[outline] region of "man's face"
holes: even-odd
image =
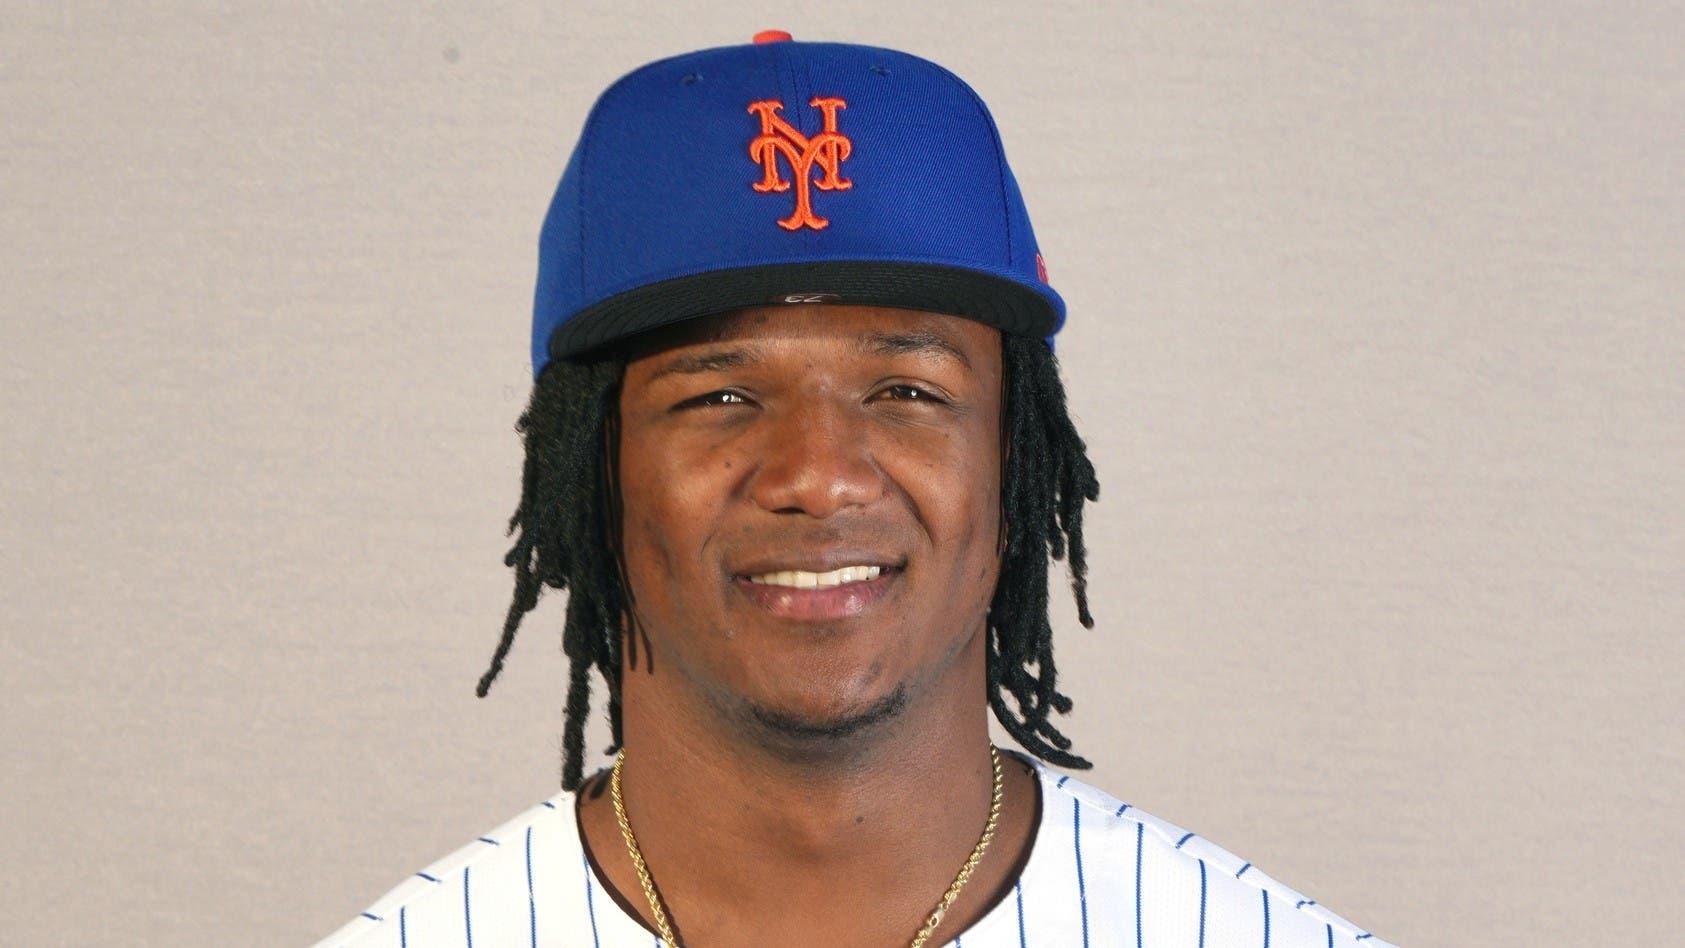
[[[652,333],[627,364],[620,401],[619,485],[623,502],[623,547],[641,629],[632,676],[645,669],[645,636],[654,668],[649,687],[685,689],[734,721],[798,740],[842,734],[894,716],[895,711],[947,687],[981,688],[981,671],[958,667],[960,652],[978,636],[998,577],[1001,446],[1001,340],[999,331],[965,318],[884,307],[795,305],[756,308],[690,321]]]

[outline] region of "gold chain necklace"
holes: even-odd
[[[998,751],[991,742],[990,751],[993,773],[992,799],[987,820],[980,839],[942,898],[912,941],[909,948],[921,948],[937,928],[979,863],[994,834],[998,823],[1003,793],[1002,765]],[[616,756],[611,779],[611,795],[621,832],[663,942],[670,948],[681,948],[654,886],[650,872],[637,844],[624,807],[621,785],[621,772],[626,752],[622,749]]]

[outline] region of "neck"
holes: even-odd
[[[668,910],[687,945],[811,940],[815,932],[836,933],[828,944],[848,944],[844,929],[858,933],[863,944],[892,944],[886,933],[915,931],[976,845],[989,809],[993,780],[985,706],[978,700],[984,682],[947,682],[911,695],[895,718],[794,754],[787,741],[746,739],[743,728],[634,673],[625,677],[623,790],[629,820]],[[1016,869],[1019,852],[1033,835],[1034,785],[1021,767],[1003,757],[1007,780],[1001,830],[951,918],[985,909],[992,889]],[[588,843],[610,880],[647,921],[649,913],[611,813],[604,793],[593,817],[582,793],[581,817]],[[956,670],[982,669],[982,654],[953,663]]]
[[[874,726],[871,734],[817,739],[795,752],[786,740],[746,741],[741,729],[690,709],[688,717],[644,701],[638,711],[657,711],[654,721],[647,714],[628,713],[623,724],[628,754],[622,773],[632,818],[653,837],[661,832],[726,840],[754,854],[819,865],[869,859],[898,839],[940,836],[951,823],[973,844],[979,827],[974,802],[987,801],[992,780],[986,710],[981,706],[963,709],[932,696],[922,701],[913,697],[894,721]],[[628,698],[627,711],[641,702]]]

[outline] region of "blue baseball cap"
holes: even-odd
[[[1048,341],[1064,322],[1065,303],[1049,284],[1024,202],[1006,160],[998,131],[983,101],[966,83],[940,65],[903,52],[864,45],[793,41],[788,33],[765,30],[747,44],[706,49],[648,63],[617,80],[595,101],[541,227],[532,339],[533,378],[553,359],[578,355],[637,333],[691,318],[756,305],[787,303],[867,304],[948,313]]]

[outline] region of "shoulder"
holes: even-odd
[[[482,944],[526,944],[549,919],[539,919],[533,893],[571,884],[581,877],[583,856],[573,815],[573,793],[559,793],[483,834],[401,882],[343,927],[316,944],[318,948],[364,948],[474,943],[476,935]]]
[[[1073,865],[1084,900],[1104,904],[1084,907],[1096,912],[1115,911],[1119,925],[1149,930],[1153,927],[1199,930],[1203,944],[1261,944],[1277,946],[1344,945],[1391,948],[1388,944],[1303,893],[1271,877],[1252,862],[1183,827],[1135,807],[1090,784],[1032,761],[1042,776],[1045,809],[1043,833],[1071,847]]]

